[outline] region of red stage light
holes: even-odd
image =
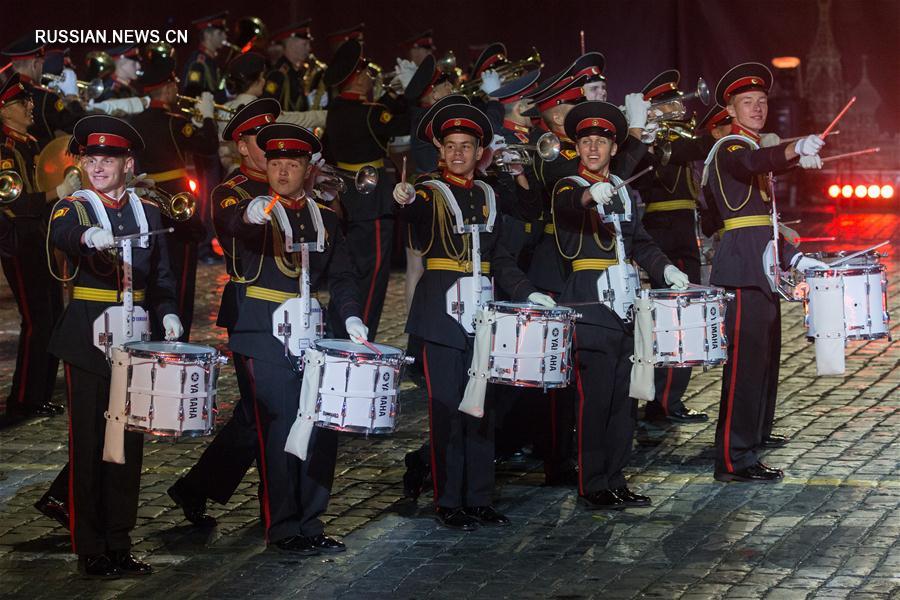
[[[873,184],[868,186],[867,194],[868,192],[868,197],[872,199],[876,199],[880,197],[881,193],[881,188],[877,185]]]
[[[845,198],[849,198],[852,196],[853,192],[853,188],[850,184],[845,184],[841,189],[841,195]]]
[[[885,184],[881,188],[880,193],[883,198],[888,199],[892,198],[894,194],[894,186]]]
[[[189,177],[188,181],[190,190],[192,193],[196,193],[198,186],[197,180],[191,179]]]
[[[840,195],[841,191],[841,187],[836,184],[832,184],[828,189],[828,195],[832,198],[836,198]]]
[[[867,193],[867,189],[865,185],[860,184],[855,187],[855,196],[858,198],[863,198],[865,197]]]

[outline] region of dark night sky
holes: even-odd
[[[431,2],[352,0],[337,2],[275,2],[250,4],[219,0],[131,2],[90,0],[59,5],[67,10],[48,10],[46,3],[17,1],[14,20],[5,15],[0,40],[2,45],[36,28],[187,28],[191,19],[228,8],[232,16],[254,15],[262,18],[271,32],[299,18],[312,17],[316,53],[326,60],[325,33],[365,21],[368,52],[389,70],[398,52],[396,43],[424,29],[433,27],[439,53],[452,48],[463,64],[468,62],[467,46],[492,41],[505,41],[512,59],[526,56],[534,45],[541,51],[548,73],[563,67],[579,53],[578,30],[585,29],[588,50],[599,50],[606,55],[611,100],[620,100],[625,93],[639,89],[654,75],[665,68],[681,68],[684,82],[693,82],[702,74],[712,85],[730,65],[750,59],[768,63],[772,56],[795,55],[805,59],[816,32],[818,9],[816,0],[633,0],[629,1],[583,0],[578,2],[545,0]],[[900,130],[900,118],[889,99],[900,95],[900,0],[832,0],[831,20],[835,43],[841,54],[847,90],[858,83],[863,55],[869,56],[869,76],[883,99],[878,115],[881,126],[894,131]]]

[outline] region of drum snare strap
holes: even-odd
[[[303,355],[304,371],[297,417],[289,432],[286,442],[285,451],[296,456],[302,460],[306,460],[308,453],[308,447],[315,421],[316,413],[316,404],[318,399],[322,368],[325,362],[324,353],[313,348],[308,348]]]
[[[475,317],[475,333],[472,363],[468,371],[469,379],[461,402],[458,408],[460,411],[480,419],[484,416],[484,408],[486,389],[490,372],[490,356],[492,332],[493,325],[496,320],[496,315],[493,311],[485,310],[479,310]]]
[[[130,364],[130,355],[121,347],[114,347],[111,351],[111,380],[108,407],[104,415],[106,422],[102,460],[109,463],[121,464],[125,463],[124,449],[126,397],[128,384],[128,368]]]
[[[630,381],[630,396],[638,400],[652,401],[655,396],[653,345],[653,328],[652,303],[646,290],[636,298],[634,304],[634,354],[631,358],[633,363]]]
[[[845,372],[845,351],[844,294],[843,277],[825,278],[823,282],[816,285],[814,309],[810,310],[810,317],[815,328],[815,339],[814,343],[818,376],[842,376]]]

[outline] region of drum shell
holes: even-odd
[[[804,274],[810,289],[804,300],[806,315],[807,335],[808,339],[815,339],[817,334],[812,314],[816,309],[816,297],[820,284],[827,282],[834,283],[834,278],[839,278],[843,291],[843,322],[846,339],[853,340],[869,340],[890,337],[890,331],[886,300],[887,292],[886,270],[883,264],[851,264],[824,270],[807,270]]]
[[[652,305],[654,367],[710,367],[722,365],[727,361],[727,337],[725,331],[725,314],[728,297],[722,289],[713,287],[699,288],[682,291],[663,289],[650,290],[649,295]]]

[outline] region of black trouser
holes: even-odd
[[[631,364],[629,357],[633,354],[634,336],[624,331],[604,328],[602,334],[588,334],[587,328],[601,329],[595,326],[580,324],[576,326],[576,347],[577,443],[579,474],[579,495],[586,495],[608,489],[615,489],[625,485],[623,470],[630,458],[634,434],[637,402],[629,396]],[[579,346],[578,339],[593,339],[591,349]]]
[[[81,369],[66,362],[69,426],[69,513],[73,552],[84,556],[129,549],[131,545],[129,534],[136,524],[143,444],[143,434],[126,430],[124,437],[125,464],[115,464],[102,461],[106,422],[104,414],[108,407],[110,379]]]
[[[374,220],[350,221],[347,226],[346,240],[357,277],[360,295],[363,300],[363,310],[362,319],[369,330],[369,340],[375,340],[384,304],[390,272],[390,264],[394,235],[395,218],[391,217],[382,217]],[[329,311],[331,326],[334,337],[347,338],[344,322],[339,318],[337,310]]]
[[[233,360],[238,382],[240,396],[234,407],[231,417],[206,448],[198,461],[181,480],[187,494],[196,499],[209,499],[224,505],[228,502],[257,456],[259,444],[254,411],[252,390],[247,369],[247,358],[234,352]]]
[[[297,535],[314,536],[324,533],[324,525],[320,518],[327,508],[334,476],[337,448],[337,431],[315,427],[309,443],[308,458],[305,462],[285,451],[286,440],[297,415],[302,377],[293,371],[286,362],[283,366],[249,358],[246,362],[246,386],[250,391],[257,428],[259,451],[258,460],[262,490],[262,509],[267,541],[272,543]]]
[[[173,235],[170,235],[167,240],[171,271],[176,281],[176,299],[178,310],[178,315],[185,331],[178,341],[189,341],[194,313],[198,244],[177,232]],[[151,316],[151,329],[152,339],[165,339],[165,330],[155,312]],[[148,298],[148,303],[153,301]]]
[[[547,402],[545,429],[549,438],[548,443],[549,453],[545,456],[544,465],[545,476],[548,483],[556,482],[565,472],[574,468],[571,463],[576,455],[574,439],[574,434],[576,427],[576,408],[578,399],[576,387],[576,373],[573,373],[570,387],[549,390],[546,396]]]
[[[494,481],[494,427],[490,385],[486,401],[484,417],[479,419],[458,410],[468,379],[467,372],[471,364],[472,352],[471,344],[465,351],[426,341],[423,356],[429,403],[430,431],[430,460],[434,485],[434,499],[436,506],[446,508],[487,506],[491,504]]]
[[[0,260],[5,275],[16,301],[21,320],[16,366],[7,403],[7,412],[47,403],[52,399],[58,368],[58,359],[47,351],[53,329],[63,310],[62,294],[59,282],[53,279],[48,269],[43,236],[38,228],[23,228],[18,229],[19,235],[17,256]]]
[[[728,348],[728,359],[723,371],[722,388],[716,435],[716,470],[720,472],[734,472],[758,463],[756,451],[764,436],[771,433],[775,407],[779,368],[781,332],[779,299],[770,292],[754,288],[729,288],[735,295],[735,301],[729,305],[725,319]]]

